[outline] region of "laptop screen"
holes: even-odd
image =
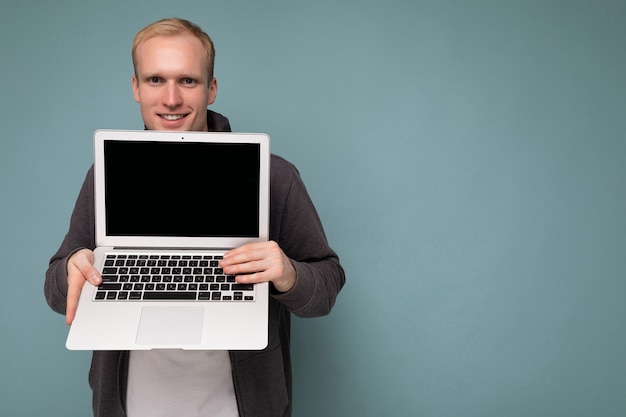
[[[191,237],[259,237],[259,228],[260,144],[250,143],[175,142],[160,141],[107,140],[104,144],[104,158],[106,234],[110,236]]]

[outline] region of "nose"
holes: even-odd
[[[163,100],[164,105],[171,108],[178,106],[182,103],[182,96],[176,83],[167,83],[164,89]]]

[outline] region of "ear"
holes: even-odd
[[[213,78],[209,84],[209,89],[208,100],[207,105],[210,105],[214,103],[216,98],[217,92],[218,87],[216,78]]]
[[[139,103],[140,101],[139,92],[139,88],[138,81],[136,77],[137,76],[133,74],[132,79],[132,85],[134,100]]]

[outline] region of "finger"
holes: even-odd
[[[234,275],[251,274],[260,272],[266,269],[261,261],[248,261],[250,262],[236,263],[229,265],[223,265],[222,268],[224,273],[228,275]]]
[[[66,307],[66,324],[71,324],[74,320],[80,297],[81,292],[84,285],[85,281],[89,281],[93,285],[98,286],[101,281],[101,277],[97,270],[92,266],[93,258],[93,253],[89,250],[85,249],[77,252],[72,256],[68,262],[68,287]]]
[[[71,325],[75,317],[76,312],[80,295],[83,285],[75,281],[74,281],[68,285],[67,303],[66,310],[66,324]]]
[[[240,263],[244,263],[250,260],[255,256],[254,253],[256,253],[262,244],[246,244],[239,247],[233,249],[224,254],[222,262],[225,265],[230,265]]]
[[[250,252],[243,253],[232,255],[228,258],[221,261],[220,266],[226,274],[232,275],[258,272],[264,269],[262,263],[264,259],[263,254],[260,252],[256,253]]]

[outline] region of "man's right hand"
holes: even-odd
[[[102,279],[99,273],[93,265],[94,259],[94,255],[92,251],[88,249],[81,249],[75,253],[69,258],[67,266],[68,276],[68,285],[66,315],[66,322],[69,326],[73,322],[78,304],[82,288],[84,285],[85,281],[89,281],[92,285],[97,286],[101,283]]]

